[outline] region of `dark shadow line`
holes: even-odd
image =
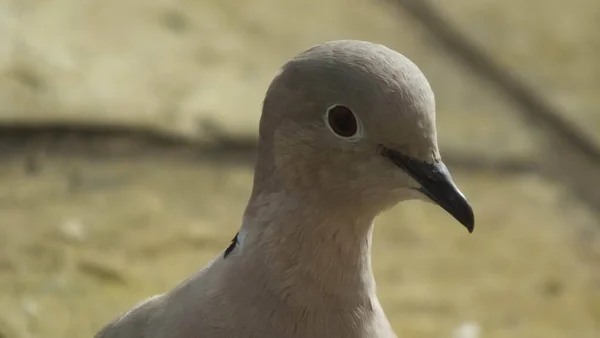
[[[217,131],[212,134],[210,140],[203,142],[192,140],[183,136],[169,133],[156,129],[117,125],[92,125],[59,123],[38,124],[0,125],[0,161],[23,156],[73,156],[94,159],[116,159],[133,158],[168,159],[178,161],[213,161],[254,165],[257,146],[257,140],[252,137],[234,138]],[[470,154],[453,149],[443,150],[445,163],[452,169],[473,172],[486,172],[513,175],[538,172],[537,163],[523,159],[509,158],[496,158],[474,154]]]

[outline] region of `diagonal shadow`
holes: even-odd
[[[600,212],[600,155],[599,147],[571,122],[565,116],[560,110],[544,99],[537,90],[529,87],[517,78],[511,71],[500,66],[482,48],[478,46],[451,24],[431,2],[426,0],[390,0],[394,5],[411,15],[444,50],[462,62],[466,68],[498,89],[500,93],[519,107],[518,111],[525,122],[532,127],[532,132],[537,138],[540,151],[539,168],[540,172],[567,186],[571,192],[587,205],[598,212]]]

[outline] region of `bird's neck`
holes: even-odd
[[[304,196],[294,196],[288,191],[253,195],[246,211],[240,238],[240,258],[252,263],[257,278],[266,278],[263,282],[271,287],[273,292],[290,302],[299,302],[308,307],[312,301],[319,306],[323,306],[323,302],[328,302],[337,308],[341,306],[354,306],[370,302],[375,296],[375,285],[371,265],[371,241],[374,215],[361,214],[354,208],[331,208],[317,198],[309,199]]]

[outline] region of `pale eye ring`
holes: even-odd
[[[325,117],[326,124],[332,133],[338,137],[348,141],[355,141],[363,137],[363,129],[361,124],[356,115],[352,111],[351,109],[346,106],[338,104],[334,104],[328,108]]]

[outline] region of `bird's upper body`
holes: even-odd
[[[303,338],[389,338],[396,337],[377,299],[371,264],[371,239],[374,217],[403,200],[420,199],[439,204],[472,232],[474,222],[472,210],[453,182],[439,155],[435,123],[435,100],[428,81],[415,64],[400,54],[382,45],[362,41],[342,40],[317,45],[298,55],[283,66],[270,85],[265,98],[259,129],[259,141],[253,188],[243,219],[241,228],[232,245],[198,273],[169,292],[149,299],[110,323],[97,334],[95,338],[230,338],[234,337]]]

